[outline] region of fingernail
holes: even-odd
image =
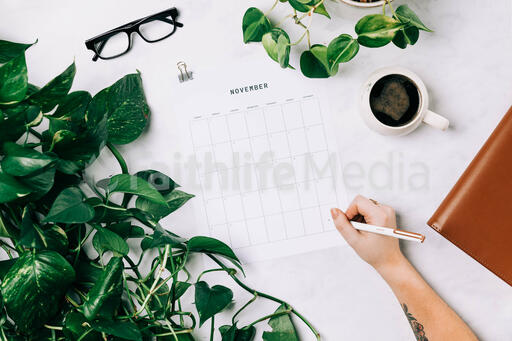
[[[331,214],[333,218],[334,219],[335,219],[339,216],[340,212],[340,210],[336,208],[331,208]]]

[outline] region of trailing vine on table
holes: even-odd
[[[372,48],[382,47],[392,42],[400,48],[404,49],[409,45],[414,45],[418,39],[420,30],[432,32],[407,5],[401,5],[395,11],[391,3],[387,1],[383,4],[382,14],[376,14],[366,15],[358,21],[355,27],[356,38],[344,33],[334,38],[327,46],[319,44],[311,44],[310,37],[310,31],[315,14],[331,18],[324,4],[324,0],[276,0],[268,12],[264,13],[259,9],[252,7],[245,12],[242,23],[243,37],[244,43],[255,42],[261,42],[264,48],[271,59],[279,63],[282,68],[295,68],[289,64],[291,48],[299,44],[306,38],[307,40],[308,50],[302,52],[300,59],[300,69],[305,76],[311,78],[327,78],[337,74],[340,64],[349,62],[356,56],[361,46]],[[268,16],[280,2],[291,6],[292,12],[273,26]],[[282,26],[290,19],[302,28],[304,32],[295,42],[291,42],[290,37]],[[391,16],[386,15],[386,3],[390,10]]]
[[[251,288],[240,278],[243,271],[239,260],[230,247],[219,240],[202,236],[185,239],[159,225],[160,220],[177,210],[194,196],[179,189],[179,185],[166,175],[153,169],[131,173],[126,162],[116,146],[129,144],[139,137],[146,127],[151,112],[145,100],[140,73],[129,74],[93,96],[86,91],[70,91],[76,71],[74,63],[58,76],[41,88],[28,82],[25,52],[32,44],[21,44],[0,40],[0,246],[4,254],[0,263],[1,294],[0,311],[0,340],[172,340],[177,341],[194,340],[193,332],[204,325],[210,332],[210,340],[246,341],[255,339],[256,325],[267,321],[271,329],[263,333],[263,340],[299,340],[291,316],[298,318],[309,328],[316,339],[321,339],[309,321],[286,302]],[[207,283],[208,272],[224,272],[239,286],[251,294],[252,298],[233,314],[231,325],[215,326],[215,316],[226,309],[233,301],[233,291],[227,287]],[[119,163],[121,173],[95,183],[88,181],[84,171],[104,150],[105,145]],[[258,298],[274,301],[277,309],[244,326],[239,323],[239,316]],[[191,254],[206,254],[217,266],[204,270],[196,279],[188,269]],[[194,293],[193,302],[184,302],[192,289]],[[192,303],[196,304],[194,311],[185,309]],[[151,267],[140,266],[149,261]]]

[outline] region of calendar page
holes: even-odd
[[[296,72],[276,70],[267,66],[252,68],[240,67],[240,71],[229,76],[213,70],[194,75],[194,80],[179,85],[179,104],[176,109],[183,127],[183,139],[189,141],[189,150],[194,156],[196,198],[194,204],[200,233],[219,239],[231,246],[244,262],[275,258],[345,244],[336,231],[330,216],[330,207],[346,207],[346,198],[341,175],[341,166],[326,104],[321,97],[321,90],[309,88]]]

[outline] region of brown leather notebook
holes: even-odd
[[[434,214],[428,222],[430,226],[454,244],[512,286],[512,107],[505,116]]]

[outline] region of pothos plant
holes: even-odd
[[[193,332],[206,323],[212,339],[246,341],[254,339],[257,324],[267,321],[270,326],[263,334],[263,339],[289,341],[299,340],[291,316],[296,316],[309,327],[315,338],[319,339],[319,334],[306,319],[287,303],[277,298],[250,288],[242,280],[243,271],[239,260],[230,247],[219,240],[202,236],[185,239],[159,225],[160,220],[177,210],[194,196],[178,189],[179,185],[169,177],[155,170],[148,170],[130,173],[126,163],[116,146],[129,144],[141,135],[149,119],[150,111],[145,99],[140,73],[129,74],[93,96],[85,91],[70,91],[75,73],[74,63],[49,83],[40,88],[28,82],[25,51],[32,45],[0,41],[0,244],[4,254],[0,263],[1,296],[0,309],[0,340],[193,340]],[[251,294],[252,298],[233,314],[231,324],[216,327],[215,316],[232,304],[234,294],[229,287],[208,284],[208,274],[215,271],[223,272],[239,286]],[[105,145],[119,162],[121,173],[95,183],[88,181],[84,171],[105,149]],[[239,325],[239,317],[250,304],[261,297],[275,302],[277,309],[248,324]],[[215,267],[206,269],[196,278],[188,269],[191,254],[203,254],[212,259]]]
[[[268,12],[264,13],[259,9],[252,7],[247,10],[243,18],[242,26],[244,43],[255,42],[261,42],[269,57],[280,64],[282,68],[294,68],[290,63],[290,55],[291,47],[299,44],[307,37],[308,50],[302,52],[300,59],[300,69],[305,76],[311,78],[327,78],[337,74],[340,64],[349,62],[356,56],[361,46],[372,48],[382,47],[392,42],[398,47],[404,49],[409,45],[414,45],[418,39],[420,30],[431,32],[407,5],[401,5],[395,11],[388,0],[383,5],[382,14],[376,14],[366,15],[358,21],[355,27],[356,38],[344,33],[334,38],[327,46],[319,44],[312,45],[310,39],[310,29],[314,15],[323,15],[330,19],[330,15],[324,5],[324,0],[275,0],[274,4]],[[286,3],[286,1],[293,11],[277,24],[273,25],[268,16],[272,12],[279,2]],[[288,34],[281,26],[290,18],[305,31],[299,39],[292,43]],[[391,15],[386,15],[386,3],[389,7]],[[304,23],[308,17],[308,22]]]

